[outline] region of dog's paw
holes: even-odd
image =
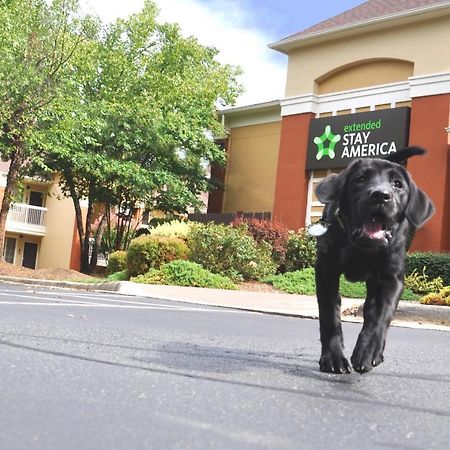
[[[384,340],[379,338],[376,334],[365,333],[361,332],[351,358],[351,362],[354,370],[359,373],[365,373],[370,371],[375,367],[382,363],[384,359],[383,353],[384,347]]]
[[[351,368],[350,364],[343,354],[341,350],[329,350],[323,352],[319,361],[320,371],[323,372],[340,374],[347,373],[351,373]]]

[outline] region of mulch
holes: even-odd
[[[12,264],[0,261],[0,275],[5,276],[26,278],[41,279],[65,281],[86,279],[93,278],[90,276],[71,269],[55,268],[37,269],[37,270],[16,266]]]

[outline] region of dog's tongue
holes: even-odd
[[[373,221],[366,222],[363,227],[363,231],[365,235],[372,239],[384,239],[385,235],[384,229],[383,228],[382,223],[376,220],[371,220]]]

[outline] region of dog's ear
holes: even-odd
[[[413,180],[409,176],[409,182],[410,190],[409,199],[406,211],[406,217],[409,222],[417,229],[423,226],[426,221],[432,216],[435,211],[435,208],[432,202],[426,194],[420,189],[416,185]]]
[[[358,163],[359,160],[354,160],[348,167],[338,174],[332,174],[327,177],[317,185],[316,191],[316,195],[320,202],[325,204],[334,202],[339,200],[345,188],[347,179],[349,172],[354,165]]]
[[[330,203],[339,199],[342,188],[345,183],[345,181],[341,175],[331,174],[318,184],[316,191],[316,195],[320,202],[325,204]]]

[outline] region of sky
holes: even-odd
[[[220,62],[239,66],[244,70],[240,80],[246,90],[237,101],[238,106],[249,105],[284,98],[284,93],[287,63],[287,56],[268,48],[268,44],[273,43],[360,4],[365,0],[316,0],[312,2],[296,0],[154,0],[160,10],[159,21],[164,22],[178,23],[184,35],[196,37],[201,44],[217,48],[220,52],[217,58]],[[145,0],[80,0],[84,12],[96,14],[105,22],[113,21],[118,17],[125,17],[140,10]]]

